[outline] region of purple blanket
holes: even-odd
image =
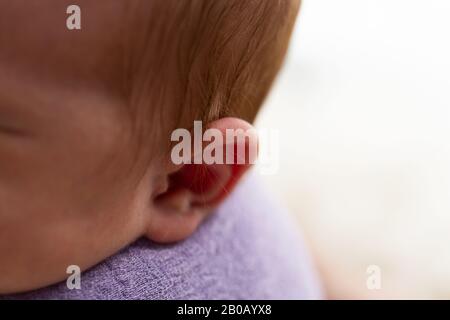
[[[68,290],[66,282],[32,292],[3,298],[36,299],[312,299],[321,298],[320,288],[308,255],[297,231],[296,224],[286,212],[270,199],[254,176],[249,175],[245,180],[209,220],[205,222],[193,236],[183,242],[172,245],[159,245],[142,239],[124,249],[120,252],[82,274],[80,290]]]

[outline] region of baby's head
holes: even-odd
[[[188,237],[208,214],[231,191],[249,165],[174,164],[171,160],[171,132],[178,128],[192,129],[194,120],[202,120],[205,127],[220,129],[248,129],[262,103],[282,62],[298,7],[298,0],[158,0],[76,1],[81,10],[81,30],[66,29],[67,8],[74,1],[46,0],[35,2],[26,0],[0,1],[0,293],[29,290],[63,280],[67,266],[75,264],[85,269],[99,262],[143,235],[156,242],[174,242]]]

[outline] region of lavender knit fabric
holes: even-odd
[[[314,270],[295,223],[287,212],[270,198],[254,175],[250,175],[245,180],[217,211],[187,240],[171,245],[160,245],[141,239],[81,275],[81,290],[69,290],[65,282],[24,294],[2,297],[8,299],[314,299],[321,298],[320,286]]]

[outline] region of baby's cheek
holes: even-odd
[[[30,141],[24,142],[14,141],[0,141],[0,188],[10,195],[4,196],[6,203],[11,202],[13,198],[17,197],[22,205],[30,203],[36,208],[51,203],[67,201],[71,190],[75,185],[74,170],[75,166],[71,166],[69,162],[53,152],[47,151],[48,149],[44,146]],[[16,209],[15,214],[21,214],[25,210]]]
[[[47,206],[50,202],[54,206],[58,203],[82,214],[84,206],[92,206],[88,203],[95,197],[97,203],[101,201],[102,195],[108,194],[108,189],[112,188],[117,181],[113,178],[121,166],[117,165],[114,169],[113,163],[118,160],[114,156],[114,150],[108,148],[94,136],[90,138],[80,135],[69,135],[65,132],[60,132],[51,137],[23,138],[0,136],[0,187],[6,189],[31,203],[36,207]]]
[[[95,139],[81,143],[77,143],[66,136],[64,141],[24,141],[0,139],[0,293],[15,286],[14,290],[29,289],[63,280],[67,266],[73,264],[86,268],[108,256],[132,239],[126,232],[130,213],[127,202],[131,199],[119,186],[126,185],[125,181],[114,179],[116,172],[108,159],[109,154],[101,147],[95,147],[96,143]]]

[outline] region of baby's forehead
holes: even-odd
[[[120,58],[121,42],[121,21],[123,17],[123,11],[124,1],[100,1],[78,0],[77,4],[81,10],[81,30],[68,30],[66,23],[69,16],[66,9],[74,2],[65,0],[41,0],[37,1],[21,0],[0,0],[0,70],[4,66],[11,68],[22,68],[31,73],[37,74],[41,77],[55,78],[55,81],[78,80],[90,78],[94,81],[114,78],[117,70],[117,62]]]

